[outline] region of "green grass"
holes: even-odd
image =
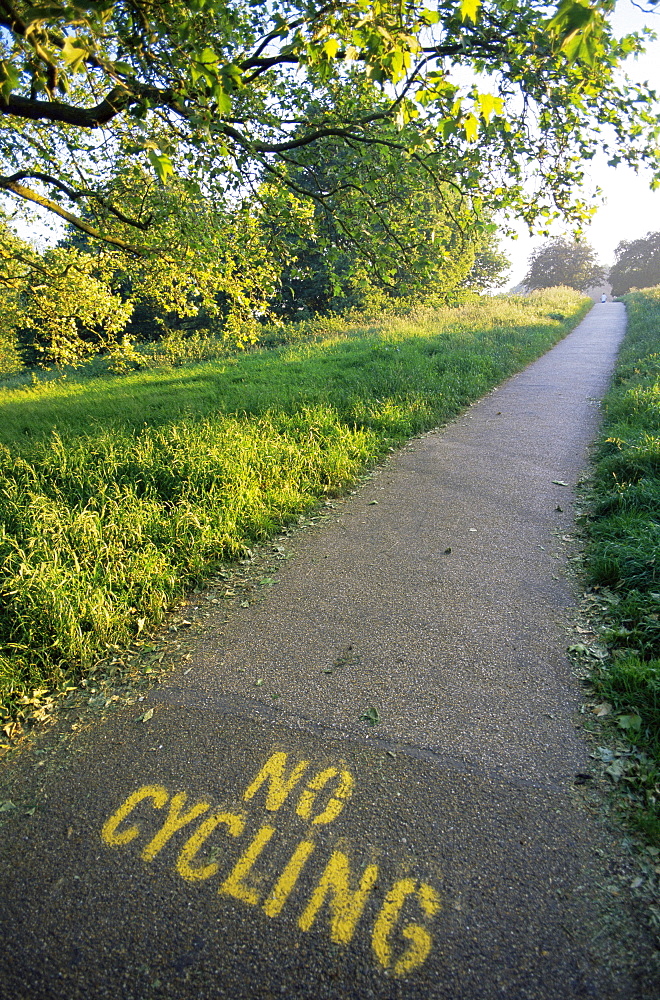
[[[590,500],[586,562],[587,581],[597,594],[601,634],[610,655],[592,670],[596,693],[612,705],[612,719],[619,735],[629,743],[625,781],[625,799],[632,821],[660,846],[660,287],[626,295],[629,328],[619,358],[611,390],[604,401],[605,420],[596,455],[594,486]]]
[[[218,568],[220,562],[238,557],[326,498],[344,492],[366,468],[410,436],[445,421],[551,346],[574,326],[589,304],[570,290],[557,290],[523,299],[496,299],[404,318],[322,325],[307,338],[277,349],[113,377],[95,375],[98,366],[59,378],[8,380],[0,392],[0,554],[5,568],[0,588],[0,702],[7,719],[34,690],[76,683],[111,645],[128,644],[139,629],[154,625],[171,603]]]

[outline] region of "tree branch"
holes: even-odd
[[[80,230],[97,239],[131,253],[139,257],[144,257],[148,252],[146,248],[137,247],[118,237],[109,236],[92,226],[84,220],[67,211],[55,202],[24,186],[6,177],[0,177],[0,190],[10,191],[19,198],[29,201],[49,210]]]
[[[72,201],[78,201],[82,199],[93,199],[122,222],[146,232],[153,220],[153,215],[143,222],[129,217],[111,204],[97,192],[90,190],[75,191],[57,178],[45,173],[37,171],[21,171],[5,178],[0,178],[0,185],[3,181],[16,182],[27,179],[41,180],[43,183],[51,185],[59,189]]]
[[[100,104],[93,108],[78,108],[58,102],[24,98],[13,94],[5,101],[0,100],[0,113],[33,120],[45,120],[94,129],[105,124],[122,111],[131,103],[138,99],[123,87],[115,87]]]

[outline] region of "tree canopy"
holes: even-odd
[[[492,212],[509,207],[530,222],[561,216],[578,223],[590,211],[578,193],[585,163],[600,146],[612,157],[659,168],[653,95],[621,78],[619,64],[644,45],[637,35],[616,41],[608,19],[615,0],[436,0],[276,0],[272,2],[197,0],[131,0],[32,4],[0,0],[0,188],[10,200],[36,203],[88,233],[139,254],[163,247],[157,219],[165,212],[152,192],[146,197],[145,168],[165,187],[174,175],[189,196],[233,203],[270,178],[299,198],[342,214],[339,177],[318,186],[312,177],[315,147],[330,140],[350,146],[355,154],[377,145],[402,163],[414,161],[437,186],[450,186],[477,220],[484,202]],[[381,97],[374,105],[334,99],[333,94],[352,88],[357,77]],[[468,69],[474,82],[463,84]]]
[[[283,273],[282,313],[289,316],[362,304],[382,292],[388,299],[409,299],[413,296],[444,301],[447,294],[471,279],[476,257],[491,239],[485,216],[476,227],[471,201],[452,185],[433,176],[417,158],[402,158],[398,146],[412,138],[408,124],[399,129],[386,119],[380,127],[381,142],[363,146],[330,134],[301,149],[282,168],[282,179],[271,177],[255,192],[275,238],[283,244],[289,259]],[[362,76],[351,79],[349,87],[332,87],[323,98],[326,108],[370,112],[388,108],[385,98],[374,93]],[[294,218],[281,212],[282,191],[291,183],[299,209],[308,195],[308,210]]]
[[[649,232],[645,237],[631,241],[622,241],[617,247],[615,253],[615,262],[609,274],[613,295],[621,295],[635,288],[641,289],[660,285],[660,232]]]
[[[582,291],[599,284],[605,280],[606,274],[605,269],[597,262],[593,248],[586,243],[575,242],[564,238],[555,238],[546,243],[533,252],[529,259],[529,270],[522,283],[530,290],[562,286],[570,287]]]

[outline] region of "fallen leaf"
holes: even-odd
[[[13,721],[3,726],[2,730],[8,739],[14,739],[22,733],[22,728],[21,724],[17,721]]]
[[[380,716],[377,708],[371,706],[358,718],[367,722],[372,727],[376,725],[380,722]]]
[[[152,718],[154,713],[154,709],[150,708],[137,720],[143,722],[148,722]]]
[[[0,803],[0,812],[8,812],[16,808],[15,804],[10,800],[6,800]]]
[[[373,500],[369,502],[369,505],[378,505],[379,503],[379,501],[375,500]]]
[[[255,686],[257,686],[258,687],[263,685],[263,679],[257,679],[255,682]]]
[[[553,480],[552,482],[553,484],[565,487],[569,487],[569,483],[562,481],[557,480]]]
[[[451,554],[453,548],[449,547],[445,549],[443,554],[446,555]]]
[[[612,704],[605,702],[593,706],[593,713],[598,717],[604,717],[610,714],[612,710]]]
[[[606,773],[610,775],[615,782],[617,782],[625,772],[627,763],[627,761],[623,758],[616,759],[605,769]]]
[[[640,716],[636,714],[626,714],[618,717],[617,722],[620,728],[627,730],[632,730],[637,731],[641,729],[642,720]]]

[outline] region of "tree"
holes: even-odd
[[[633,288],[649,288],[660,284],[660,232],[648,232],[646,237],[631,241],[622,241],[617,247],[615,253],[615,263],[609,273],[609,279],[612,285],[612,293],[617,296],[629,291]]]
[[[506,283],[511,262],[499,248],[496,236],[493,232],[485,232],[481,240],[477,243],[474,263],[469,273],[462,283],[462,287],[481,292],[488,289],[501,287]]]
[[[126,194],[129,206],[138,200],[149,207],[153,223],[144,239],[159,247],[158,252],[136,256],[120,250],[70,227],[58,246],[41,253],[15,236],[0,220],[0,294],[4,313],[0,319],[0,368],[16,367],[16,347],[19,342],[29,363],[76,364],[99,352],[107,355],[115,369],[138,360],[133,347],[134,340],[170,338],[179,339],[192,331],[203,331],[235,347],[256,340],[260,332],[259,320],[269,313],[270,304],[280,284],[280,273],[287,256],[275,252],[263,221],[263,208],[245,201],[229,211],[208,201],[196,201],[174,181],[164,189],[136,169],[131,176],[131,191]]]
[[[591,212],[579,195],[584,163],[600,147],[628,163],[650,162],[656,169],[652,94],[620,79],[620,62],[643,47],[637,35],[615,40],[608,20],[613,0],[561,0],[555,5],[539,0],[399,0],[274,0],[269,4],[245,0],[118,0],[74,1],[36,5],[18,0],[0,0],[0,188],[12,201],[37,204],[94,236],[139,255],[156,253],[160,247],[144,237],[153,224],[150,207],[133,197],[124,179],[136,164],[149,167],[163,185],[175,174],[191,195],[230,205],[266,173],[296,191],[286,168],[290,155],[332,138],[358,150],[380,145],[401,161],[414,160],[441,184],[453,184],[477,215],[483,202],[490,210],[513,209],[530,223],[560,215],[577,224]],[[332,87],[350,87],[355,72],[388,99],[378,110],[326,106],[321,98]],[[301,195],[322,206],[334,198],[335,190],[303,188]],[[467,68],[475,71],[480,82],[463,87],[455,78]],[[393,137],[391,122],[402,131]]]
[[[25,284],[23,276],[26,271],[25,262],[32,262],[34,255],[32,248],[13,234],[7,225],[6,219],[0,213],[0,378],[21,370],[22,364],[19,339],[19,331],[24,321],[24,312],[21,301],[21,292]]]
[[[401,157],[396,143],[409,140],[409,125],[397,130],[394,124],[385,122],[381,128],[382,142],[364,147],[331,135],[310,146],[302,146],[289,155],[283,172],[287,184],[270,178],[259,191],[274,237],[288,246],[291,258],[284,270],[279,311],[288,316],[366,304],[375,297],[392,300],[418,298],[442,300],[465,281],[491,227],[477,221],[472,204],[456,187],[436,178],[419,159]],[[332,87],[324,99],[326,110],[339,114],[358,110],[372,114],[387,107],[386,99],[374,94],[360,75],[347,88]],[[283,188],[291,205],[291,190],[296,192],[299,210],[297,222],[278,208]],[[306,109],[308,118],[319,111]],[[311,207],[304,212],[305,199]]]
[[[529,289],[538,289],[564,285],[581,291],[605,281],[606,273],[602,266],[596,262],[594,250],[586,243],[573,242],[563,238],[556,238],[546,243],[532,253],[529,259],[529,270],[522,283]]]
[[[95,258],[74,250],[56,248],[49,251],[41,261],[41,280],[24,291],[24,326],[30,330],[29,341],[37,359],[56,364],[75,364],[106,349],[116,357],[131,355],[130,341],[123,335],[133,310],[132,302],[122,300],[102,277],[94,275]]]

